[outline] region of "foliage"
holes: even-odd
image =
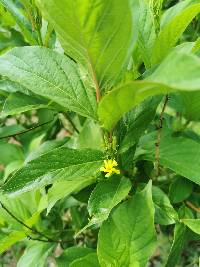
[[[198,246],[200,241],[200,109],[200,4],[199,0],[92,0],[0,0],[0,221],[0,266],[32,267],[53,266],[84,267],[136,267],[153,266],[157,267],[198,266],[200,251]]]

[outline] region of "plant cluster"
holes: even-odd
[[[200,0],[171,1],[166,0],[0,0],[0,254],[0,266],[32,267],[56,266],[75,267],[151,267],[199,266],[200,244],[200,61]]]

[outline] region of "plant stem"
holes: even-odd
[[[200,208],[197,207],[190,202],[188,201],[186,201],[187,206],[194,210],[195,211],[199,213],[200,213]]]
[[[158,130],[157,131],[157,140],[155,146],[156,144],[155,159],[155,164],[156,176],[157,178],[160,174],[160,149],[161,135],[161,131],[163,126],[164,114],[169,98],[168,93],[165,97],[164,103],[160,114]]]
[[[51,120],[38,125],[34,126],[29,129],[24,130],[15,134],[5,136],[1,137],[0,136],[0,140],[3,139],[17,136],[23,134],[24,134],[35,129],[45,125],[53,121],[53,119]]]

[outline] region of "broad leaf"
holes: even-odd
[[[146,98],[153,95],[158,94],[170,92],[179,90],[192,91],[200,89],[200,59],[197,57],[191,54],[181,52],[173,51],[162,63],[155,71],[152,75],[148,77],[148,80],[138,81],[129,82],[118,87],[114,89],[104,96],[100,103],[98,112],[100,120],[105,128],[110,130],[113,127],[123,114],[141,102]]]
[[[72,262],[69,266],[70,267],[100,267],[96,253],[91,253],[82,258],[76,260]]]
[[[174,237],[171,249],[170,250],[170,251],[167,262],[165,266],[166,267],[175,267],[178,261],[182,251],[187,241],[188,235],[188,233],[186,227],[181,223],[177,223],[175,226],[174,233]]]
[[[115,206],[123,200],[128,194],[131,188],[131,183],[127,178],[123,177],[121,178],[117,176],[112,176],[109,180],[103,181],[99,183],[98,184],[93,191],[90,197],[88,204],[88,208],[89,214],[92,218],[89,224],[89,225],[97,223],[100,223],[108,218],[110,212],[114,206]]]
[[[130,5],[128,0],[96,0],[92,1],[88,0],[76,0],[62,0],[58,1],[52,0],[38,0],[40,6],[44,15],[49,21],[52,24],[58,35],[65,52],[77,61],[85,65],[87,64],[95,87],[100,89],[104,87],[109,88],[120,78],[121,74],[125,72],[132,50],[134,44],[133,39],[133,22]]]
[[[168,197],[160,188],[153,186],[152,191],[152,196],[155,208],[155,222],[162,225],[166,225],[173,224],[177,221],[178,221],[178,215],[173,207],[170,202]]]
[[[29,190],[31,188],[36,187],[53,182],[59,180],[64,180],[63,179],[72,181],[73,179],[83,177],[94,176],[98,172],[101,165],[102,165],[103,155],[102,151],[86,149],[80,150],[75,150],[63,147],[60,148],[55,149],[27,163],[23,168],[16,172],[8,182],[2,186],[1,191],[8,193],[17,191],[21,191],[20,192]]]
[[[200,169],[200,144],[190,139],[182,137],[172,137],[167,135],[161,139],[160,150],[160,164],[163,166],[172,170],[176,173],[200,185],[200,179],[199,175]],[[154,161],[155,159],[155,144],[157,138],[153,137],[150,142],[146,142],[145,139],[141,142],[142,149],[147,150],[143,158]]]
[[[1,117],[12,115],[20,114],[27,111],[35,109],[46,108],[48,107],[48,101],[43,100],[36,97],[31,96],[31,97],[21,93],[13,93],[9,95],[4,104],[3,109],[1,113]]]
[[[36,45],[37,43],[35,33],[33,34],[31,25],[27,19],[20,10],[20,9],[17,5],[13,0],[0,0],[0,2],[9,12],[12,16],[15,21],[20,28],[25,38],[31,45]]]
[[[20,231],[13,231],[13,232],[9,234],[3,238],[1,238],[0,247],[0,253],[4,252],[5,251],[11,247],[12,245],[21,240],[25,238],[26,236],[26,234],[24,232]]]
[[[76,112],[84,116],[95,118],[96,116],[96,103],[94,91],[87,83],[77,64],[67,57],[49,49],[40,47],[24,47],[20,48],[16,48],[4,55],[0,56],[0,75],[6,76],[8,78],[12,81],[16,82],[23,86],[27,89],[34,93],[47,98],[59,104],[65,108]]]
[[[186,28],[193,19],[199,12],[200,14],[200,4],[194,4],[184,9],[170,20],[161,30],[155,42],[153,49],[152,59],[152,63],[155,64],[159,63],[168,53],[170,50],[176,43]]]
[[[183,223],[188,227],[194,232],[198,234],[199,236],[200,234],[200,219],[181,219],[182,224]]]
[[[137,143],[140,137],[151,122],[155,116],[156,110],[160,101],[162,97],[158,96],[156,96],[148,99],[137,106],[129,112],[124,115],[117,125],[116,130],[116,134],[118,138],[119,148],[120,153],[122,153],[126,151]]]
[[[61,199],[70,195],[71,193],[80,191],[81,190],[96,181],[97,180],[93,177],[85,176],[87,177],[82,177],[71,180],[58,182],[54,183],[52,187],[50,188],[46,197],[47,197],[47,213],[49,213],[51,209],[55,204],[57,201]]]
[[[148,260],[154,251],[155,245],[154,215],[154,210],[151,195],[151,183],[149,183],[144,190],[136,194],[128,201],[118,206],[111,215],[108,220],[104,222],[99,232],[98,249],[98,256],[101,267],[114,266],[124,267],[133,266],[142,267],[146,266]]]
[[[56,258],[56,262],[58,266],[59,267],[70,267],[70,264],[76,260],[84,257],[93,252],[93,250],[89,248],[83,247],[70,247],[63,252],[60,257]]]
[[[45,266],[46,260],[53,248],[52,244],[45,243],[39,242],[35,242],[31,244],[30,244],[25,250],[23,254],[20,258],[17,264],[17,267],[38,267]]]
[[[171,183],[170,187],[169,194],[170,199],[172,203],[178,203],[183,201],[188,198],[191,194],[193,190],[193,183],[192,183],[183,177],[178,177]],[[181,191],[180,189],[181,187]]]

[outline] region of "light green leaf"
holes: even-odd
[[[88,208],[89,214],[92,218],[89,224],[90,225],[97,223],[99,224],[100,223],[107,219],[113,207],[114,207],[124,199],[128,194],[131,188],[131,183],[128,179],[124,177],[120,178],[119,176],[114,176],[109,179],[110,180],[103,181],[99,183],[98,184],[93,191],[89,199],[88,206]]]
[[[194,4],[187,7],[180,12],[169,21],[161,30],[155,42],[153,49],[152,60],[152,64],[156,64],[160,62],[169,52],[172,47],[174,46],[185,30],[186,28],[196,15],[198,15],[200,11],[200,4]]]
[[[109,130],[113,128],[116,123],[124,113],[128,112],[132,108],[143,101],[146,98],[153,95],[158,94],[181,90],[189,91],[200,90],[200,60],[198,57],[191,54],[175,51],[173,51],[162,63],[148,79],[141,81],[137,81],[129,82],[118,87],[114,89],[104,96],[100,102],[98,112],[100,120],[105,128]]]
[[[84,78],[77,64],[67,57],[49,49],[40,47],[24,47],[20,48],[16,48],[4,55],[0,56],[0,74],[7,77],[12,81],[16,82],[23,86],[27,89],[34,93],[47,98],[68,109],[87,117],[96,118],[96,101],[94,91],[86,82],[86,77]]]
[[[12,245],[21,240],[25,238],[26,236],[24,232],[20,231],[13,231],[13,232],[9,234],[5,237],[2,240],[1,238],[0,247],[0,253],[4,252],[6,250],[12,246]]]
[[[8,164],[13,161],[24,160],[24,155],[22,150],[20,146],[14,144],[6,143],[1,143],[0,141],[0,151],[2,151],[4,152],[0,154],[0,164]]]
[[[85,176],[87,177],[77,177],[76,179],[65,181],[58,182],[54,183],[52,187],[49,190],[47,196],[47,213],[49,213],[51,209],[55,204],[57,201],[61,199],[70,195],[71,193],[80,191],[82,189],[95,182],[97,180],[93,177]]]
[[[13,0],[0,0],[0,2],[9,12],[12,16],[14,20],[15,20],[17,24],[20,28],[25,38],[31,45],[36,45],[37,43],[36,38],[34,38],[34,35],[36,34],[33,34],[31,25],[27,19],[20,10],[14,2]]]
[[[152,196],[155,208],[155,222],[159,224],[164,225],[174,224],[178,219],[178,215],[175,210],[171,204],[169,199],[167,195],[158,187],[153,186],[152,191]]]
[[[142,58],[145,64],[146,68],[150,67],[151,63],[151,58],[152,48],[156,38],[155,25],[154,20],[154,16],[153,11],[148,0],[139,0],[139,10],[134,7],[133,11],[135,16],[137,16],[136,12],[139,13],[138,23],[137,28],[138,26],[138,33],[137,44]],[[137,53],[137,50],[132,53]]]
[[[91,253],[82,258],[76,260],[69,265],[69,267],[100,267],[96,253]]]
[[[172,170],[176,173],[200,185],[200,178],[199,174],[200,170],[200,144],[193,140],[182,137],[172,137],[167,135],[162,137],[160,147],[160,164],[163,166]],[[154,161],[155,159],[155,144],[156,140],[155,137],[150,140],[151,143],[147,143],[144,138],[141,145],[143,150],[147,150],[143,158]]]
[[[70,247],[63,252],[60,257],[56,258],[56,262],[58,266],[59,267],[69,267],[72,262],[76,260],[84,257],[93,252],[93,250],[89,248],[83,247]]]
[[[17,264],[17,267],[38,267],[45,266],[46,259],[53,249],[52,244],[45,243],[39,242],[33,242],[26,248],[23,254],[20,258]]]
[[[183,223],[188,227],[194,232],[200,235],[200,219],[181,219],[182,224]]]
[[[93,0],[95,1],[87,0],[62,0],[58,1],[52,0],[38,0],[39,5],[42,10],[44,15],[49,21],[57,32],[62,45],[66,53],[85,66],[87,64],[95,87],[104,88],[110,88],[121,76],[121,74],[125,72],[132,50],[134,44],[133,39],[133,22],[130,5],[128,0]]]
[[[172,203],[178,203],[183,201],[188,198],[191,194],[193,190],[193,183],[192,183],[183,177],[178,177],[171,183],[169,191],[169,196]],[[181,191],[180,189],[181,187]]]
[[[16,192],[17,191],[21,192],[29,190],[33,188],[59,180],[67,180],[72,181],[76,178],[85,177],[95,176],[99,169],[102,164],[103,156],[103,152],[96,150],[85,149],[79,150],[75,150],[64,147],[61,147],[44,154],[29,162],[21,169],[16,172],[7,183],[2,186],[1,190],[6,193]]]
[[[9,115],[13,115],[20,114],[27,111],[35,109],[46,108],[48,107],[48,101],[43,100],[36,97],[30,96],[20,93],[13,93],[9,95],[4,104],[3,109],[1,113],[1,117],[4,117]]]
[[[154,213],[153,202],[151,196],[151,183],[149,183],[144,190],[136,194],[128,201],[118,206],[114,211],[108,220],[104,222],[99,232],[98,249],[98,256],[101,267],[113,266],[124,267],[132,266],[142,267],[146,266],[148,260],[154,251],[155,245]]]

